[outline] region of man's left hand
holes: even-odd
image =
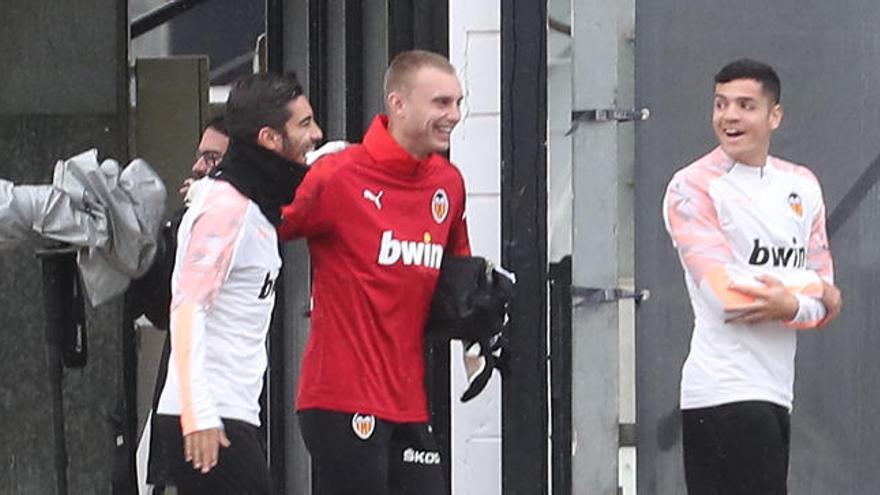
[[[778,279],[767,275],[763,275],[755,278],[765,285],[761,287],[748,286],[734,283],[730,285],[729,289],[754,298],[754,302],[730,309],[736,315],[724,321],[727,323],[742,324],[755,324],[770,321],[788,321],[794,319],[799,309],[799,303],[796,297],[788,291]]]
[[[196,431],[189,434],[184,437],[184,457],[186,461],[192,463],[193,469],[198,470],[203,474],[206,474],[217,465],[219,458],[219,450],[230,446],[231,444],[222,428],[211,428],[209,429]]]
[[[823,328],[837,318],[841,311],[843,302],[841,293],[839,289],[833,285],[823,280],[823,291],[822,302],[826,309],[826,316],[820,323],[817,328]]]

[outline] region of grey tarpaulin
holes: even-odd
[[[120,171],[119,163],[111,159],[98,163],[97,150],[93,149],[56,163],[52,185],[16,185],[0,178],[0,248],[38,236],[80,247],[77,260],[86,293],[92,306],[96,306],[123,292],[131,279],[139,277],[149,268],[156,250],[156,235],[164,213],[165,190],[163,182],[145,161],[136,159]]]

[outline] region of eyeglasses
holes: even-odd
[[[200,160],[204,160],[209,169],[213,169],[223,158],[223,154],[213,151],[205,151],[203,152],[197,152],[196,157],[196,161]]]

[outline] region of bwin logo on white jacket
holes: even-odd
[[[431,237],[429,233],[425,233],[422,242],[402,240],[395,239],[391,230],[386,230],[382,234],[378,258],[378,265],[389,266],[401,261],[404,266],[422,266],[439,270],[441,266],[444,251],[442,245],[430,243]]]
[[[804,247],[770,246],[762,246],[759,239],[754,239],[754,243],[752,251],[749,258],[749,264],[759,266],[766,265],[770,265],[774,267],[783,267],[804,268],[806,265],[806,251]]]
[[[276,288],[275,285],[275,280],[271,278],[271,273],[267,272],[265,279],[257,299],[265,299],[274,293]]]

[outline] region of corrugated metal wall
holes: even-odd
[[[792,494],[862,494],[874,492],[880,484],[880,457],[876,453],[880,425],[875,416],[880,407],[880,363],[875,357],[880,344],[880,311],[875,301],[880,273],[880,189],[867,182],[877,167],[865,173],[880,153],[880,33],[880,3],[869,0],[853,0],[843,3],[820,0],[747,0],[726,3],[679,0],[656,0],[637,4],[636,93],[638,105],[651,107],[651,119],[637,127],[636,162],[636,256],[637,286],[652,289],[652,299],[637,311],[639,459],[639,493],[657,495],[684,493],[677,403],[681,365],[687,351],[693,321],[682,273],[662,223],[660,204],[665,185],[673,172],[716,145],[710,128],[712,77],[723,64],[743,55],[767,61],[776,68],[782,78],[785,119],[772,144],[771,153],[809,166],[823,183],[827,210],[835,219],[831,241],[838,283],[846,296],[845,314],[823,333],[803,333],[799,339],[790,479]],[[843,198],[855,207],[849,217],[836,210]],[[849,194],[858,182],[862,188]]]

